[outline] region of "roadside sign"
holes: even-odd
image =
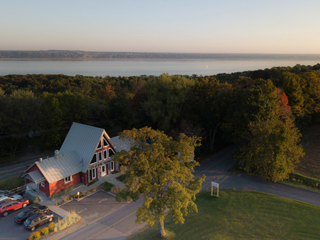
[[[216,187],[217,189],[217,197],[219,197],[219,183],[213,182],[211,182],[211,196],[213,196],[213,187]]]

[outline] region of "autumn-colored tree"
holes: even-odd
[[[158,130],[153,130],[149,127],[145,127],[140,129],[125,130],[120,134],[120,138],[130,141],[132,146],[128,152],[124,150],[114,155],[113,159],[118,162],[122,162],[121,173],[125,175],[125,187],[121,192],[117,194],[117,200],[125,199],[123,200],[133,199],[135,202],[142,194],[144,199],[143,205],[137,211],[136,223],[145,222],[151,225],[158,221],[159,236],[165,236],[164,221],[166,208],[172,213],[175,223],[184,223],[184,217],[190,212],[197,212],[197,207],[194,202],[196,197],[195,194],[199,192],[205,176],[195,179],[193,174],[194,168],[198,163],[192,159],[194,148],[199,145],[199,138],[195,137],[188,137],[183,133],[177,142],[173,140],[162,132]]]

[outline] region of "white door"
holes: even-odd
[[[106,174],[106,167],[107,166],[103,165],[101,167],[101,176],[105,176]]]

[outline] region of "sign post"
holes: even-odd
[[[211,196],[213,196],[213,187],[216,187],[217,189],[217,197],[219,197],[219,183],[213,182],[211,182]]]

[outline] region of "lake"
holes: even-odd
[[[198,75],[214,75],[220,73],[229,73],[250,70],[254,70],[270,68],[277,66],[289,66],[293,67],[297,64],[304,65],[313,65],[320,63],[320,59],[315,60],[297,59],[216,59],[180,59],[176,60],[168,59],[132,59],[128,60],[124,59],[118,59],[116,60],[100,60],[86,61],[64,60],[0,60],[0,75],[19,74],[63,74],[73,76],[77,74],[87,76],[130,76],[151,75],[157,76],[163,73],[187,75],[197,74]]]

